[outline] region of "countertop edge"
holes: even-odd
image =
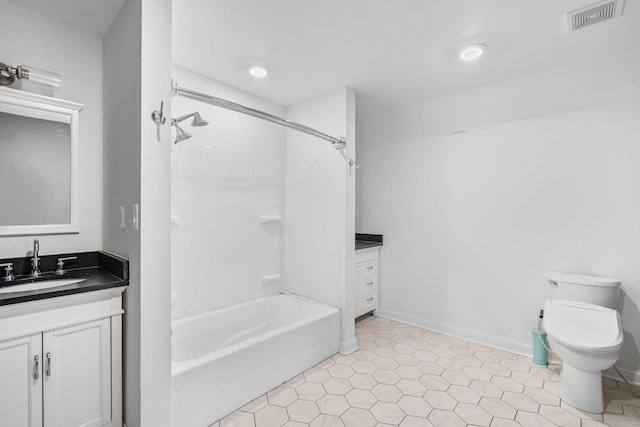
[[[384,245],[380,242],[360,241],[356,241],[355,244],[355,250],[357,251],[372,248],[382,247]]]

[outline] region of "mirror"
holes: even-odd
[[[80,104],[8,88],[0,87],[0,204],[0,235],[20,235],[78,233],[78,137]]]

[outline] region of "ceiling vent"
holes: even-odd
[[[606,1],[567,13],[567,31],[572,32],[581,28],[594,24],[612,19],[621,15],[624,3],[624,0],[606,0]]]

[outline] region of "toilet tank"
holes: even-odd
[[[551,299],[560,299],[576,301],[599,305],[613,309],[616,309],[618,299],[618,295],[621,282],[617,279],[573,274],[550,272],[546,272],[543,276],[548,283],[551,291]]]

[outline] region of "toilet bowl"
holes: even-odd
[[[562,361],[559,389],[559,395],[562,400],[579,409],[595,413],[603,413],[604,407],[602,388],[601,371],[612,367],[618,359],[623,343],[623,333],[619,313],[614,309],[583,302],[550,299],[545,302],[543,324],[550,346]]]

